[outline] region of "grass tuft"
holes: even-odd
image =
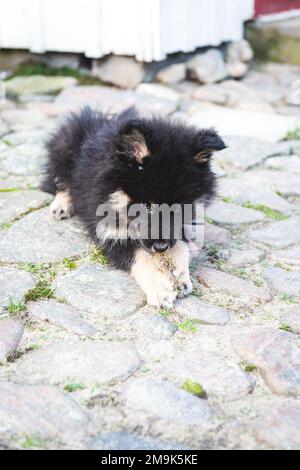
[[[13,301],[11,298],[7,306],[7,310],[10,315],[15,318],[20,318],[21,314],[26,310],[26,305],[24,301],[23,300],[17,301]]]
[[[67,258],[66,257],[63,261],[63,265],[67,268],[71,270],[77,268],[77,266],[76,262],[73,261]]]
[[[189,379],[186,379],[182,385],[182,387],[181,388],[191,394],[200,398],[207,398],[207,394],[206,393],[200,384]]]
[[[35,301],[41,299],[49,299],[54,297],[54,292],[52,289],[48,280],[41,278],[37,283],[33,289],[29,290],[25,296],[25,302],[31,301]]]
[[[72,383],[65,385],[64,390],[70,393],[72,393],[77,391],[84,390],[86,388],[84,384],[80,383]]]
[[[243,203],[243,207],[256,210],[263,213],[265,215],[269,218],[279,221],[286,220],[288,219],[288,216],[267,206],[259,204],[258,205],[248,202],[244,204]]]
[[[47,445],[46,441],[44,439],[37,437],[35,437],[27,436],[23,444],[21,445],[26,449],[33,449],[31,448],[45,449]]]
[[[176,324],[179,330],[183,332],[184,333],[195,333],[198,331],[198,327],[197,323],[191,320],[188,320],[184,322],[179,322]]]
[[[92,248],[90,256],[91,261],[100,264],[104,266],[108,264],[108,260],[100,248],[95,245]]]
[[[290,332],[292,332],[292,330],[290,326],[285,324],[282,325],[278,328],[283,331]]]
[[[300,140],[300,127],[298,126],[293,129],[287,132],[285,139],[284,139],[285,141]]]
[[[81,85],[102,85],[103,83],[99,79],[86,75],[75,69],[66,66],[55,69],[47,66],[46,64],[31,62],[33,63],[28,63],[19,65],[12,74],[7,80],[17,77],[22,76],[32,76],[36,75],[51,76],[56,76],[71,77],[76,78]]]

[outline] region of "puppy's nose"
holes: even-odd
[[[153,244],[153,250],[158,253],[162,253],[166,251],[170,248],[170,242],[168,241],[158,241]]]

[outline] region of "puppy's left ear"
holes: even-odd
[[[203,130],[198,134],[197,139],[197,146],[198,150],[194,157],[194,161],[200,164],[208,162],[212,156],[214,152],[223,150],[227,147],[224,142],[217,133],[212,129],[207,130]]]
[[[131,158],[135,159],[139,164],[142,164],[144,159],[149,156],[149,150],[147,146],[145,138],[140,129],[139,129],[133,125],[129,125],[122,133],[121,140],[122,149],[123,153]]]

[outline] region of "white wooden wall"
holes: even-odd
[[[11,48],[28,49],[33,52],[40,53],[47,51],[74,52],[84,53],[87,57],[98,58],[110,53],[135,56],[138,60],[149,61],[163,59],[169,53],[180,51],[191,51],[198,47],[209,45],[219,45],[221,42],[240,39],[243,33],[243,22],[253,16],[254,0],[0,0],[0,48]]]

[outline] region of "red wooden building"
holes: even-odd
[[[300,0],[255,0],[255,16],[258,16],[279,13],[288,12],[288,11],[300,9]]]

